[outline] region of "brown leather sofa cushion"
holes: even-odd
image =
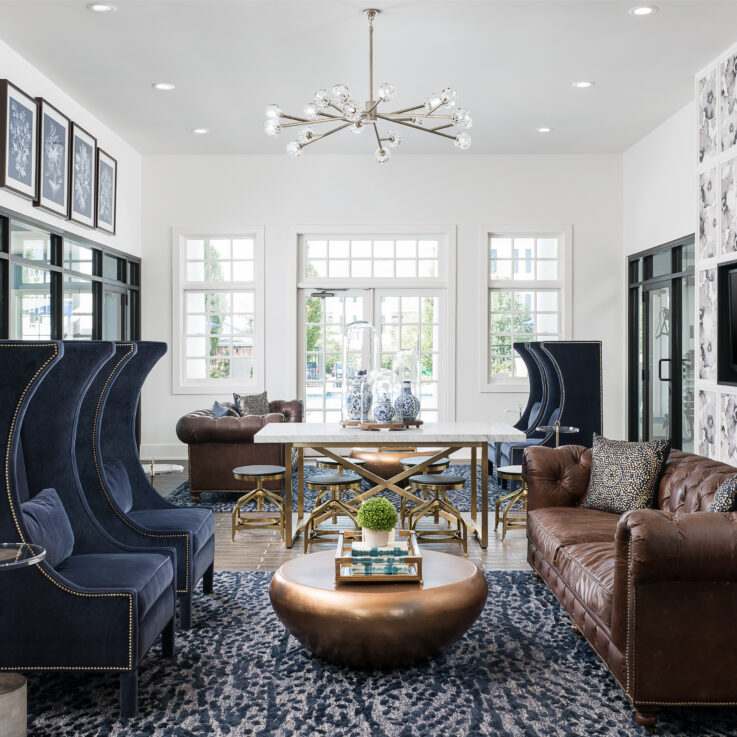
[[[609,542],[591,542],[575,544],[564,547],[559,550],[557,561],[557,569],[559,574],[585,607],[591,611],[607,628],[611,628],[612,598],[614,586],[615,556],[615,543],[613,539]]]
[[[528,512],[527,528],[529,540],[538,548],[551,564],[557,565],[558,553],[561,548],[582,543],[614,543],[619,515],[592,509],[564,507],[551,507]]]

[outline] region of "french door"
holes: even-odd
[[[444,289],[412,288],[368,289],[337,290],[301,289],[299,298],[300,320],[300,391],[305,403],[306,422],[336,422],[340,420],[343,385],[342,351],[344,326],[355,320],[368,320],[376,327],[381,366],[389,368],[393,354],[400,349],[417,350],[421,365],[421,416],[427,422],[436,422],[446,414],[448,401],[447,372],[443,362],[447,355],[445,344],[447,340],[446,295]]]

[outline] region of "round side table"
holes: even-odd
[[[155,477],[158,476],[184,472],[184,466],[176,464],[165,464],[163,463],[155,464],[154,459],[149,462],[142,462],[143,469],[148,476],[152,485],[154,485]]]
[[[575,434],[580,432],[579,427],[569,426],[562,426],[557,422],[552,425],[540,425],[535,428],[536,431],[548,432],[555,433],[555,447],[559,448],[560,434]]]
[[[0,673],[0,736],[5,737],[27,737],[27,685],[25,677],[17,673]],[[9,572],[37,564],[45,558],[46,552],[42,546],[24,543],[0,543],[0,572]]]

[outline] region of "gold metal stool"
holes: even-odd
[[[447,492],[451,490],[459,490],[464,488],[466,480],[464,476],[456,475],[425,474],[411,477],[410,481],[413,487],[428,496],[433,495],[426,502],[410,510],[408,514],[409,529],[417,532],[417,538],[419,542],[459,542],[462,546],[465,556],[468,555],[467,546],[468,534],[467,525],[459,510],[448,501]],[[417,530],[417,523],[425,516],[442,517],[448,521],[456,523],[456,529],[442,530]]]
[[[440,473],[448,469],[450,464],[450,458],[443,457],[426,467],[423,473]],[[399,463],[403,470],[412,469],[432,456],[413,456],[401,459]],[[407,507],[408,501],[402,496],[400,504],[400,525],[403,529],[407,515]],[[410,491],[414,490],[420,492],[427,500],[431,499],[428,493],[424,493],[419,489],[415,489],[410,478],[409,483]],[[436,524],[440,521],[436,513],[434,520]]]
[[[273,465],[251,465],[233,468],[233,475],[237,480],[255,482],[257,486],[238,499],[232,514],[232,541],[234,541],[236,531],[251,529],[278,529],[283,540],[285,532],[285,506],[283,498],[271,491],[263,488],[263,482],[271,480],[285,480],[286,467]],[[256,512],[244,512],[241,516],[240,511],[242,507],[252,501],[256,501],[257,507]],[[264,513],[263,506],[264,502],[272,504],[277,510],[277,516],[270,516],[270,512]]]
[[[327,457],[321,457],[316,459],[315,460],[315,465],[319,468],[336,470],[340,475],[345,469],[339,462]],[[348,460],[355,465],[361,466],[365,465],[365,460],[349,457]]]
[[[319,492],[315,507],[305,523],[303,532],[304,538],[304,552],[306,553],[310,543],[320,539],[332,541],[337,540],[337,531],[333,529],[329,530],[321,530],[316,527],[330,516],[337,523],[337,516],[346,516],[353,522],[355,529],[359,529],[357,518],[357,509],[348,505],[342,498],[343,492],[350,491],[357,495],[361,490],[361,477],[351,471],[345,473],[316,475],[304,481],[307,489]],[[329,492],[332,496],[327,502],[319,503]]]
[[[520,488],[499,498],[495,506],[495,531],[497,530],[500,520],[500,507],[506,501],[501,519],[502,523],[502,542],[505,538],[507,530],[513,528],[526,528],[527,492],[527,488],[522,477],[522,465],[511,465],[497,468],[497,475],[499,479],[522,484]],[[522,507],[522,513],[510,515],[510,510],[519,500]]]

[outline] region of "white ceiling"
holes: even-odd
[[[622,152],[693,98],[693,74],[737,39],[737,2],[724,0],[652,0],[661,10],[650,17],[634,18],[626,12],[638,0],[496,0],[425,2],[418,0],[373,0],[385,10],[375,22],[375,81],[392,81],[398,90],[396,108],[419,103],[429,93],[449,85],[458,89],[459,102],[473,113],[473,154]],[[140,151],[149,154],[200,153],[280,153],[291,136],[286,131],[277,139],[262,134],[264,105],[277,101],[285,111],[299,114],[316,89],[341,81],[351,86],[357,99],[367,99],[367,23],[360,11],[369,0],[320,2],[308,0],[114,0],[119,12],[105,16],[87,11],[85,0],[0,0],[0,37]],[[309,154],[374,151],[366,130],[358,137],[345,132],[312,147]],[[401,153],[458,153],[450,141],[407,130]],[[161,80],[175,82],[177,90],[167,93],[153,91],[150,83]],[[573,89],[573,81],[596,80],[590,90]],[[190,128],[209,127],[210,135],[193,136]],[[535,131],[538,126],[551,126],[554,132],[543,136]]]

